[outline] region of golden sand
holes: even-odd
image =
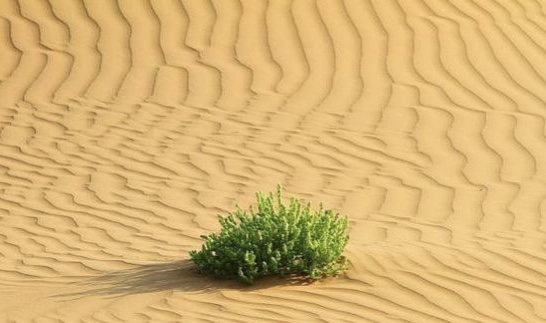
[[[546,128],[546,2],[539,0],[107,0],[0,0],[0,321],[34,322],[224,322],[546,322]],[[201,246],[200,235],[220,229],[215,216],[254,202],[255,191],[271,191],[280,182],[287,193],[349,215],[351,237],[345,253],[351,265],[342,277],[304,285],[268,278],[251,287],[196,276],[187,252]]]

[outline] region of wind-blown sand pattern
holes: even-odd
[[[82,1],[0,0],[0,322],[136,322],[141,321],[228,322],[546,322],[546,2],[539,0],[336,0],[201,0],[88,0]],[[350,218],[349,269],[344,276],[307,285],[267,278],[250,287],[201,277],[195,274],[187,252],[201,247],[200,235],[220,229],[215,216],[254,203],[255,191],[272,191],[281,182],[288,194],[338,210]]]

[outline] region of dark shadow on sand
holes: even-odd
[[[132,268],[109,272],[101,275],[68,284],[66,292],[54,295],[62,299],[76,299],[94,295],[102,295],[106,297],[117,297],[125,295],[171,291],[196,292],[210,292],[221,289],[249,291],[268,288],[276,286],[299,285],[308,285],[313,283],[308,280],[300,277],[262,277],[252,285],[248,285],[232,280],[221,280],[199,274],[194,264],[189,260],[183,260],[174,262],[140,265],[136,265]]]

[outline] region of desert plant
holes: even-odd
[[[346,233],[348,222],[347,217],[340,217],[338,213],[323,208],[322,203],[318,210],[313,211],[309,202],[304,208],[300,199],[291,198],[288,207],[282,203],[282,188],[278,184],[275,202],[273,192],[266,195],[260,192],[256,193],[258,206],[256,211],[251,206],[248,213],[237,206],[235,211],[224,217],[220,215],[221,232],[200,236],[206,240],[200,251],[190,251],[191,260],[198,266],[200,272],[222,278],[233,278],[249,284],[253,283],[255,279],[261,276],[276,274],[281,276],[295,274],[315,280],[328,276],[335,276],[346,268],[346,258],[341,255],[348,240]]]

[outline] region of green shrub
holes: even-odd
[[[234,278],[251,285],[257,277],[274,274],[279,275],[295,274],[315,280],[328,276],[335,276],[346,268],[346,259],[341,255],[349,237],[345,233],[348,223],[347,217],[342,217],[330,210],[324,210],[321,204],[317,211],[312,211],[309,202],[304,208],[300,200],[292,198],[289,205],[285,206],[282,201],[282,188],[278,184],[275,202],[273,194],[256,193],[258,208],[256,212],[251,206],[249,212],[243,210],[238,206],[234,212],[225,217],[219,216],[222,232],[200,237],[206,240],[200,251],[190,251],[191,260],[198,266],[200,272],[222,278]]]

